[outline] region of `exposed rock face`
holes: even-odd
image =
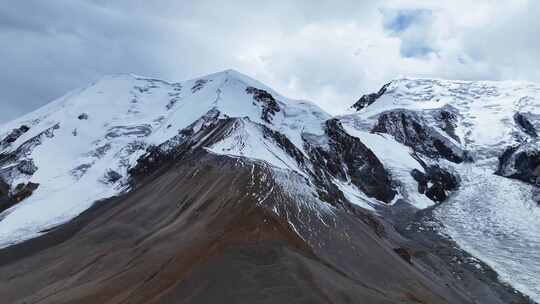
[[[437,130],[427,124],[422,117],[413,111],[403,110],[393,110],[395,111],[386,112],[378,116],[378,121],[371,131],[391,134],[399,142],[411,147],[415,151],[434,159],[443,158],[456,163],[464,162],[466,154],[458,145],[454,143],[447,137],[443,135]],[[453,126],[448,123],[447,129],[451,132]],[[447,118],[445,121],[449,121]]]
[[[251,87],[246,88],[246,92],[253,95],[254,100],[262,104],[262,111],[261,118],[265,121],[271,123],[273,116],[278,112],[280,112],[280,108],[274,97],[271,94],[264,90],[259,89]]]
[[[459,142],[462,140],[456,135],[457,119],[457,115],[453,112],[446,109],[440,110],[434,110],[432,115],[438,123],[439,128],[440,128],[449,136],[456,141]]]
[[[318,186],[321,197],[324,201],[335,203],[345,200],[343,194],[334,184],[334,180],[349,181],[360,189],[369,196],[386,203],[390,203],[397,193],[393,188],[389,175],[385,168],[371,150],[366,147],[358,138],[349,135],[343,128],[340,121],[336,119],[331,119],[326,122],[325,133],[326,137],[322,144],[317,142],[317,139],[311,140],[307,140],[306,146],[313,169],[312,176]]]
[[[32,195],[33,191],[37,189],[39,185],[40,184],[30,182],[25,184],[22,183],[17,185],[13,191],[13,194],[11,195],[15,202],[19,202]]]
[[[122,178],[122,175],[117,172],[113,170],[109,169],[110,170],[107,170],[103,178],[103,181],[106,183],[114,184],[115,183]]]
[[[0,179],[0,212],[1,212],[11,207],[27,198],[31,196],[35,190],[39,187],[39,184],[30,182],[26,183],[21,183],[17,185],[14,189],[10,190],[8,185]]]
[[[418,183],[418,192],[423,194],[426,192],[428,183],[428,179],[424,173],[416,169],[414,169],[411,171],[411,175]]]
[[[499,166],[496,173],[502,176],[518,179],[536,185],[540,185],[540,143],[537,139],[529,142],[526,142],[518,146],[508,147],[499,159]]]
[[[442,202],[446,200],[450,191],[456,190],[459,186],[459,177],[456,175],[451,173],[437,165],[424,165],[425,174],[416,169],[411,171],[411,175],[418,183],[418,192],[424,194],[431,200],[437,202]]]
[[[351,136],[345,132],[340,122],[336,119],[332,119],[326,122],[326,132],[329,138],[330,154],[321,153],[324,159],[323,162],[332,175],[341,179],[345,180],[349,177],[354,184],[367,194],[381,201],[388,203],[393,199],[396,193],[392,187],[389,175],[381,163],[372,151],[367,148],[359,139]]]
[[[1,179],[0,180],[0,212],[1,212],[13,205],[13,204],[10,198],[10,186],[5,182]]]
[[[35,136],[27,140],[16,148],[14,151],[10,151],[9,153],[0,153],[0,164],[4,165],[8,162],[15,160],[25,155],[29,155],[36,146],[40,145],[43,140],[54,137],[54,131],[60,128],[60,124],[55,124],[55,125],[41,132]],[[21,133],[16,138],[20,137]]]
[[[391,83],[387,83],[376,93],[366,94],[368,95],[364,95],[351,107],[358,111],[370,105],[376,101],[379,98],[386,93],[387,90]]]
[[[16,141],[22,134],[26,133],[29,129],[29,127],[25,125],[23,125],[16,129],[13,129],[4,139],[0,140],[0,148],[3,149],[10,144]]]
[[[287,137],[281,133],[264,126],[262,126],[264,138],[270,138],[277,143],[280,148],[282,149],[295,160],[300,167],[308,170],[307,165],[307,160],[303,154]]]
[[[28,139],[12,151],[0,153],[0,182],[3,186],[4,190],[0,189],[0,200],[4,202],[0,204],[0,212],[8,208],[30,196],[39,184],[35,183],[29,181],[32,176],[38,169],[31,158],[27,158],[31,153],[35,147],[39,146],[45,139],[54,137],[54,131],[58,129],[60,125],[56,124],[33,137]],[[12,131],[6,139],[2,140],[0,146],[4,148],[11,143],[16,141],[21,135],[29,130],[29,127],[23,125],[19,128]],[[19,181],[22,179],[27,181],[22,183],[14,184],[15,179]]]
[[[531,123],[527,117],[527,114],[518,112],[516,112],[513,117],[516,124],[521,130],[530,136],[535,138],[537,137],[537,133],[536,129],[532,123]]]
[[[19,162],[16,167],[19,172],[30,176],[34,174],[37,170],[38,169],[36,165],[34,164],[32,160],[31,160],[26,159]]]
[[[55,125],[33,137],[28,139],[16,148],[8,152],[0,153],[0,213],[32,195],[32,193],[38,188],[39,183],[29,182],[32,176],[38,169],[31,158],[27,158],[35,147],[39,146],[45,138],[52,138],[54,135],[54,131],[58,129],[60,125]],[[0,141],[0,148],[5,149],[11,144],[17,140],[30,129],[27,125],[23,125],[8,134],[6,138]],[[16,185],[14,181],[18,181]],[[26,182],[19,182],[22,181],[26,180]]]
[[[200,79],[198,80],[197,80],[191,89],[192,93],[195,93],[201,90],[208,81],[209,80],[204,79]]]
[[[105,136],[105,137],[109,139],[112,138],[129,136],[140,137],[145,137],[151,134],[152,129],[150,125],[144,124],[145,125],[133,126],[115,126],[110,128]]]
[[[407,262],[407,263],[412,264],[411,258],[412,259],[410,252],[406,249],[401,247],[393,249],[399,256]]]

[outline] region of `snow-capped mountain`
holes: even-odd
[[[347,134],[338,121],[310,102],[287,99],[264,85],[235,71],[227,71],[184,82],[172,83],[130,75],[109,76],[88,87],[71,93],[3,127],[2,180],[6,185],[8,197],[15,206],[3,213],[0,223],[0,247],[33,237],[46,230],[72,218],[91,206],[96,201],[130,190],[130,171],[136,168],[137,162],[141,157],[152,152],[167,153],[186,141],[195,142],[192,148],[201,147],[209,152],[261,161],[273,167],[294,172],[305,178],[310,191],[331,193],[326,200],[334,202],[343,199],[337,194],[342,192],[356,203],[368,208],[373,204],[395,201],[398,191],[392,187],[383,167],[372,152],[358,139]],[[220,136],[211,137],[219,130]]]
[[[494,166],[498,164],[498,159],[507,147],[519,144],[531,138],[536,138],[535,130],[538,126],[537,116],[540,111],[538,100],[540,92],[540,86],[533,83],[504,81],[500,82],[486,81],[457,81],[422,79],[401,79],[389,83],[382,88],[377,99],[373,97],[367,104],[365,96],[352,106],[360,111],[359,116],[364,119],[377,117],[381,113],[398,109],[424,113],[425,123],[438,129],[439,133],[449,139],[453,139],[456,144],[469,152],[474,162]]]
[[[540,158],[537,140],[540,86],[529,83],[499,82],[471,82],[419,79],[403,79],[390,82],[377,93],[362,96],[347,115],[332,117],[311,102],[289,99],[239,72],[231,70],[177,83],[131,75],[108,76],[87,87],[71,93],[0,128],[0,247],[0,279],[11,282],[0,289],[13,303],[46,300],[53,304],[73,301],[166,302],[184,298],[203,303],[226,296],[249,302],[264,299],[260,288],[272,288],[274,299],[289,301],[354,303],[359,298],[372,303],[501,303],[532,300],[498,280],[493,268],[503,279],[538,301],[540,267],[531,252],[540,250],[540,209],[536,205]],[[32,283],[32,295],[13,291]],[[76,268],[80,283],[65,274]],[[235,295],[229,283],[245,291]],[[223,275],[231,271],[244,274],[237,277]],[[453,241],[477,258],[461,250]],[[204,285],[209,291],[197,291]]]
[[[275,166],[300,172],[298,165],[271,140],[264,140],[263,132],[280,131],[303,154],[302,134],[323,134],[322,124],[330,116],[311,103],[286,99],[265,86],[234,71],[230,70],[201,78],[179,83],[172,83],[130,75],[108,76],[87,87],[73,92],[33,112],[2,127],[1,179],[7,186],[12,197],[25,200],[3,214],[0,224],[0,246],[5,246],[14,241],[23,240],[36,235],[40,232],[72,218],[92,205],[95,201],[116,195],[129,189],[129,169],[134,167],[141,156],[146,153],[149,147],[161,145],[174,138],[187,128],[196,132],[206,124],[216,119],[233,118],[240,119],[224,139],[205,148],[212,152],[261,159]],[[34,192],[27,199],[25,192]]]
[[[436,209],[435,214],[444,226],[439,231],[449,235],[468,251],[487,262],[498,271],[502,278],[532,296],[536,301],[540,300],[540,266],[535,252],[540,252],[540,214],[537,181],[540,171],[540,151],[536,132],[540,126],[540,85],[524,82],[455,81],[422,79],[402,79],[388,83],[377,93],[364,96],[352,107],[359,112],[341,118],[345,125],[359,133],[367,131],[392,135],[398,141],[414,150],[423,161],[445,167],[460,178],[459,190],[454,192],[446,202]],[[388,165],[391,171],[410,170],[402,160]],[[391,161],[399,156],[385,158]],[[406,153],[401,153],[401,157],[407,157]]]

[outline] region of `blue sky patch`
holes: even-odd
[[[420,57],[424,57],[435,51],[430,45],[429,36],[430,29],[433,23],[433,15],[431,10],[421,9],[404,9],[400,10],[394,9],[385,9],[380,11],[383,17],[383,25],[384,29],[389,36],[397,37],[401,40],[400,53],[404,58]]]
[[[410,27],[414,25],[421,25],[426,23],[426,21],[430,21],[432,16],[432,11],[424,9],[409,9],[405,10],[382,10],[384,26],[385,30],[395,34],[401,33],[405,31]]]
[[[431,48],[427,46],[421,45],[414,45],[402,44],[400,48],[400,53],[402,57],[407,58],[415,58],[427,56],[429,54],[434,52],[434,49]]]

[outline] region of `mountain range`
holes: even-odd
[[[332,116],[310,101],[290,99],[255,80],[232,69],[177,83],[133,75],[113,75],[71,92],[37,110],[0,127],[0,292],[6,303],[277,303],[535,303],[540,301],[540,193],[537,188],[540,183],[540,85],[526,82],[458,81],[432,79],[398,79],[385,84],[378,92],[361,96],[344,115]]]

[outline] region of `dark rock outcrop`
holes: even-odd
[[[180,99],[180,98],[181,84],[176,91],[177,88],[175,88],[175,92],[173,93],[168,93],[168,96],[171,97],[171,98],[167,104],[166,107],[167,110],[171,110],[177,103]]]
[[[457,124],[457,115],[451,111],[447,110],[438,110],[435,116],[436,121],[438,122],[438,126],[449,136],[458,142],[460,142],[460,140],[455,131]]]
[[[19,162],[16,167],[19,172],[26,175],[32,176],[38,169],[37,167],[31,159],[26,159]]]
[[[533,201],[535,201],[540,207],[540,188],[536,187],[535,187],[532,192],[532,197]]]
[[[296,161],[298,165],[302,168],[306,168],[306,160],[302,152],[290,141],[288,137],[280,133],[265,126],[261,126],[263,133],[264,138],[270,138],[284,151]]]
[[[13,205],[13,203],[10,197],[10,187],[1,177],[0,180],[0,212],[1,212],[7,209]]]
[[[115,126],[108,129],[105,138],[109,139],[113,138],[129,136],[140,137],[144,137],[148,136],[152,133],[152,129],[151,125],[147,124],[141,124],[143,125],[131,126]]]
[[[531,184],[540,185],[540,143],[537,139],[533,141],[527,142],[520,145],[508,147],[499,158],[499,165],[496,174],[506,177],[518,179]]]
[[[200,79],[195,82],[196,83],[192,86],[191,91],[192,93],[196,93],[197,91],[201,90],[208,81],[209,80],[204,79]]]
[[[12,192],[11,198],[16,202],[19,202],[27,198],[32,195],[35,190],[39,187],[38,183],[29,182],[27,183],[22,183],[18,184]]]
[[[395,248],[393,249],[396,254],[397,254],[408,263],[411,264],[412,264],[412,261],[410,252],[406,249],[402,247],[398,247],[400,248]]]
[[[280,108],[277,102],[273,96],[269,93],[267,91],[252,87],[246,87],[246,93],[253,95],[253,99],[258,102],[262,105],[262,110],[261,119],[269,123],[271,123],[273,116],[278,112],[280,112]]]
[[[18,128],[12,130],[4,139],[0,140],[0,149],[2,149],[14,142],[22,135],[27,132],[30,129],[27,125],[23,125]]]
[[[525,113],[516,112],[513,117],[514,121],[519,128],[524,132],[530,136],[536,138],[537,136],[537,132],[535,127],[530,121]]]
[[[30,182],[30,177],[39,169],[29,157],[33,149],[41,144],[45,139],[54,137],[54,131],[60,128],[60,124],[55,124],[36,135],[22,142],[15,150],[0,152],[0,185],[0,212],[8,208],[30,196],[38,188],[39,184]],[[21,135],[30,129],[24,125],[19,128],[12,131],[7,138],[0,142],[0,146],[4,148],[12,142],[18,139]],[[21,178],[27,182],[18,183],[15,187],[12,182]]]
[[[137,160],[137,164],[128,170],[129,175],[132,183],[138,178],[151,175],[165,163],[176,161],[182,158],[186,152],[187,152],[202,139],[206,137],[206,144],[211,139],[207,136],[217,129],[221,130],[220,134],[228,132],[231,127],[226,125],[235,119],[219,119],[220,112],[216,110],[211,110],[198,120],[193,123],[188,127],[178,131],[178,134],[165,142],[157,146],[147,146],[145,155]],[[197,146],[204,146],[202,142]]]
[[[456,190],[459,186],[459,177],[456,175],[444,169],[437,165],[427,165],[423,164],[426,174],[416,169],[411,170],[411,175],[418,183],[418,189],[419,193],[424,194],[430,199],[435,202],[442,202],[446,200],[450,191]]]
[[[418,182],[418,192],[422,194],[424,194],[425,193],[427,189],[428,179],[424,173],[417,169],[413,169],[411,172],[411,176]]]
[[[391,83],[387,83],[376,93],[366,94],[368,95],[363,95],[357,102],[352,105],[352,108],[356,109],[358,111],[372,104],[383,95],[385,94],[388,88]]]
[[[19,183],[14,189],[10,189],[10,186],[6,183],[0,178],[0,213],[9,208],[13,206],[27,198],[31,196],[35,190],[39,187],[39,184],[31,182],[25,183]]]
[[[115,183],[122,178],[122,175],[117,172],[117,171],[110,169],[108,169],[105,174],[103,178],[103,182],[106,183],[112,184]]]
[[[393,199],[396,193],[392,186],[389,174],[373,152],[368,148],[357,138],[349,135],[337,119],[332,119],[327,121],[325,131],[328,139],[329,152],[321,147],[312,147],[310,152],[312,162],[315,167],[315,176],[323,176],[328,173],[333,177],[344,181],[350,178],[351,182],[369,196],[373,197],[381,201],[388,203]]]
[[[447,195],[445,190],[443,186],[439,183],[436,183],[427,189],[425,195],[433,201],[437,202],[441,202],[447,199]]]
[[[435,159],[443,158],[456,163],[460,163],[466,160],[466,153],[463,149],[441,133],[436,129],[428,125],[421,116],[413,111],[403,110],[397,110],[393,111],[387,112],[380,114],[376,124],[371,131],[390,134],[399,142],[412,148],[414,151]],[[451,130],[451,124],[447,127]]]
[[[15,162],[20,159],[30,154],[33,149],[41,144],[44,139],[54,137],[54,131],[60,128],[60,124],[56,124],[41,132],[35,136],[27,140],[18,146],[14,151],[8,152],[0,152],[0,165],[5,166],[6,164]],[[4,143],[0,143],[0,147],[4,147]],[[28,129],[25,130],[28,131]]]

